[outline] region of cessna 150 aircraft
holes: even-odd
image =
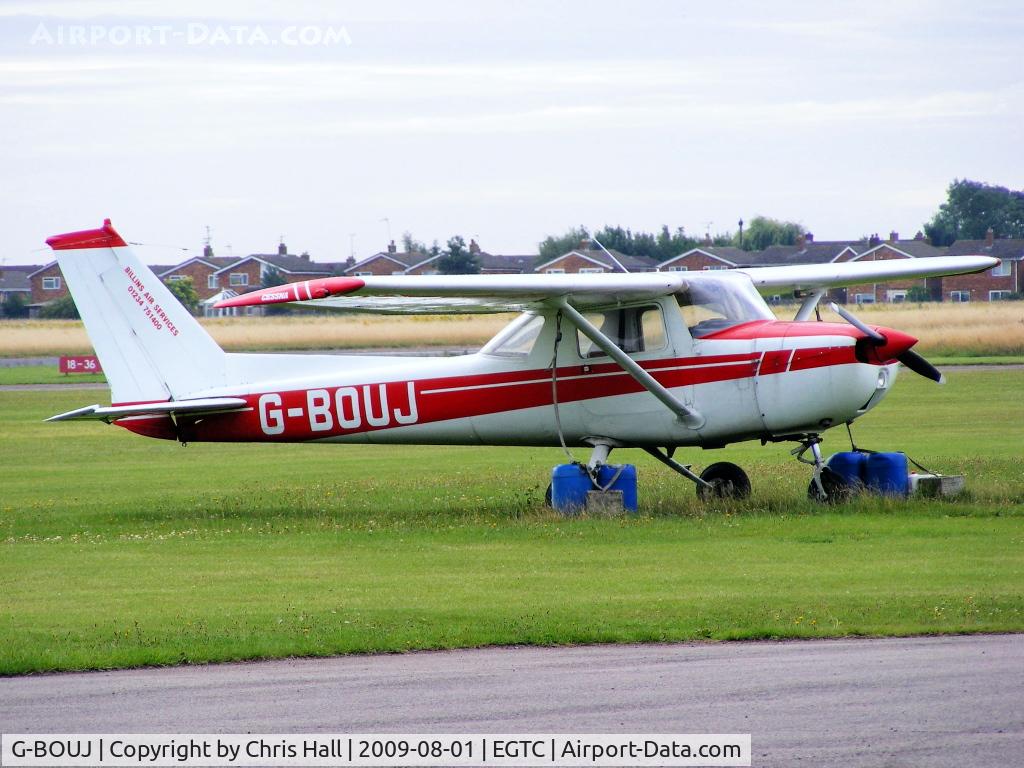
[[[218,306],[259,306],[283,302],[370,312],[422,314],[519,311],[520,315],[477,353],[447,358],[225,353],[126,244],[107,219],[102,227],[48,238],[111,387],[112,406],[92,405],[52,417],[51,421],[90,419],[113,423],[144,436],[189,442],[224,441],[553,446],[592,447],[588,469],[595,474],[613,448],[641,448],[695,483],[700,495],[747,495],[751,484],[742,469],[728,462],[716,462],[698,475],[672,458],[680,447],[720,448],[741,440],[794,441],[798,459],[814,466],[809,493],[825,501],[832,494],[819,445],[825,430],[852,422],[875,407],[894,384],[900,362],[913,371],[941,383],[941,373],[911,349],[917,339],[893,329],[867,326],[841,307],[831,306],[846,322],[815,321],[818,303],[830,287],[982,271],[999,263],[995,258],[968,256],[691,272],[644,273],[330,277],[267,288],[221,302]],[[777,321],[758,290],[804,296],[793,321]]]

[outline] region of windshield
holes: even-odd
[[[774,315],[750,282],[743,279],[701,279],[690,281],[686,289],[675,295],[685,322],[694,338],[698,338],[740,324],[757,320],[775,320]]]
[[[481,349],[482,353],[496,356],[525,358],[530,354],[543,327],[544,319],[541,315],[523,314],[507,326],[492,339]]]

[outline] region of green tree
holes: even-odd
[[[407,231],[402,234],[402,247],[405,252],[413,252],[428,253],[428,248],[424,242],[416,240],[410,232]]]
[[[958,239],[983,239],[991,227],[998,237],[1024,238],[1024,192],[964,179],[956,179],[948,187],[946,200],[933,217],[924,227],[925,233],[934,246],[946,246]]]
[[[81,319],[77,308],[70,294],[66,295],[51,301],[40,308],[39,317],[46,319]]]
[[[456,235],[449,239],[447,243],[447,248],[443,253],[438,261],[438,270],[440,274],[478,274],[480,270],[480,263],[478,257],[469,251],[462,236]]]
[[[763,216],[755,216],[744,231],[742,247],[746,251],[762,250],[772,245],[794,245],[798,237],[806,232],[803,226],[794,222],[783,221]],[[733,240],[726,244],[739,245]]]
[[[192,277],[186,277],[180,280],[168,281],[165,284],[170,292],[190,313],[195,314],[198,308],[199,300],[193,281]]]
[[[561,235],[546,237],[539,245],[539,256],[536,262],[543,263],[556,258],[578,247],[581,241],[590,237],[589,231],[583,226],[571,228]]]
[[[0,309],[1,316],[14,319],[27,317],[29,312],[28,307],[29,300],[24,293],[18,292],[13,292],[8,294]]]

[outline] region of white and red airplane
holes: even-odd
[[[595,473],[613,448],[640,447],[694,482],[700,495],[747,495],[751,484],[742,469],[726,461],[713,464],[699,476],[671,458],[678,447],[719,448],[741,440],[796,441],[799,460],[808,449],[814,458],[810,494],[828,499],[819,444],[825,430],[849,423],[871,410],[894,385],[899,363],[938,382],[942,374],[911,349],[917,339],[893,329],[867,326],[834,304],[844,323],[814,321],[818,303],[830,287],[981,271],[999,264],[995,258],[972,256],[739,269],[724,271],[651,273],[329,277],[258,290],[220,303],[226,307],[290,302],[368,312],[423,314],[520,311],[520,315],[477,353],[447,358],[225,353],[106,221],[102,227],[48,238],[111,387],[112,406],[92,405],[52,417],[51,421],[91,419],[113,423],[141,435],[185,442],[224,441],[463,445],[586,446],[594,449],[587,467]],[[758,290],[804,296],[793,321],[777,321]]]

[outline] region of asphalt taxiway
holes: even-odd
[[[0,679],[0,728],[4,732],[215,732],[594,733],[752,733],[754,765],[1010,766],[1024,761],[1024,634],[937,637],[534,648],[499,648],[48,675]]]

